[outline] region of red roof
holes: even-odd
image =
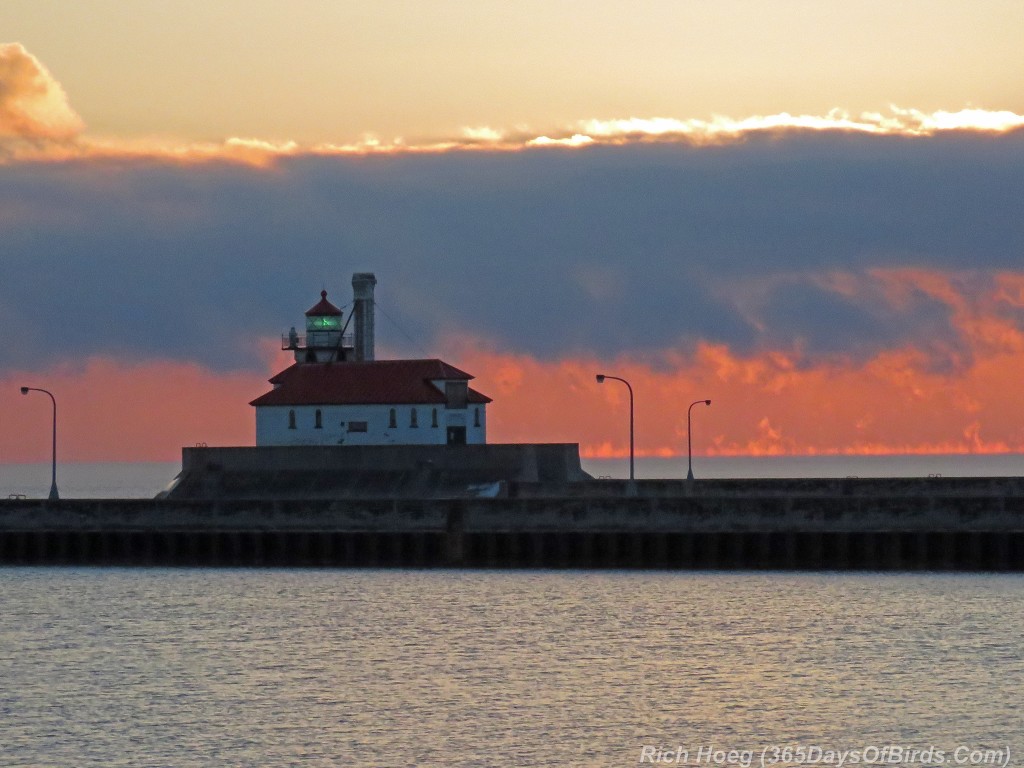
[[[327,300],[327,293],[324,289],[321,293],[321,300],[314,306],[305,312],[305,316],[342,316],[342,311]]]
[[[474,377],[438,359],[419,360],[392,360],[365,362],[296,363],[268,380],[276,387],[249,403],[254,406],[379,404],[446,404],[444,391],[431,384],[431,380],[469,381]],[[492,399],[469,387],[468,404],[481,404],[490,403]]]

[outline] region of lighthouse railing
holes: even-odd
[[[281,334],[281,350],[288,350],[314,348],[354,348],[354,334],[341,334],[335,331],[326,331],[310,334]]]

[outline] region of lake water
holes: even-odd
[[[695,457],[693,463],[696,478],[844,477],[849,476],[871,477],[984,476],[1019,476],[1024,474],[1024,456],[1017,454],[989,455],[841,456],[789,457]],[[58,465],[58,487],[62,498],[150,498],[169,485],[181,468],[178,462],[139,462],[135,463],[75,463]],[[37,464],[0,464],[0,499],[13,494],[23,494],[31,498],[45,498],[49,492],[51,477],[51,463]],[[685,478],[687,469],[686,457],[669,459],[641,458],[636,461],[637,479]],[[626,478],[628,474],[628,459],[598,459],[582,461],[585,470],[595,477]]]
[[[0,763],[7,768],[278,766],[495,766],[625,766],[672,763],[681,747],[689,765],[716,766],[772,764],[772,746],[822,750],[857,751],[862,765],[1021,765],[1024,746],[1024,579],[1018,576],[552,572],[367,571],[0,568]],[[893,761],[891,746],[933,753]]]

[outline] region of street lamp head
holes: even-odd
[[[706,405],[709,406],[711,405],[711,401],[710,399],[706,399],[705,402]]]
[[[597,383],[604,383],[605,379],[606,378],[604,374],[597,374],[595,378],[596,378]]]
[[[29,387],[23,386],[21,387],[20,388],[21,394],[26,395],[27,395],[29,391]]]

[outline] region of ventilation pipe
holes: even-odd
[[[374,287],[376,283],[375,275],[371,273],[354,273],[352,279],[355,322],[355,338],[354,342],[355,352],[355,360],[360,361],[374,361]]]

